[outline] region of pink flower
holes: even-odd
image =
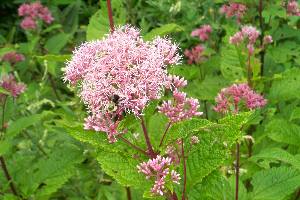
[[[146,179],[155,179],[154,184],[151,190],[152,193],[157,195],[161,195],[162,196],[164,194],[166,179],[169,174],[170,176],[170,181],[174,183],[179,184],[180,176],[177,172],[173,170],[170,172],[169,166],[170,167],[172,163],[171,158],[167,157],[161,157],[159,154],[156,158],[150,159],[146,162],[141,163],[137,166],[139,174],[140,173],[144,173],[142,174],[146,175]]]
[[[227,88],[222,89],[221,91],[216,98],[216,102],[217,104],[214,108],[215,112],[225,113],[232,112],[236,113],[240,111],[240,110],[244,108],[252,110],[258,108],[260,108],[266,105],[267,101],[260,95],[256,93],[246,84],[235,84]]]
[[[169,75],[168,77],[168,81],[165,87],[168,89],[172,89],[171,90],[182,88],[186,86],[187,85],[187,81],[182,77],[177,76],[173,75]]]
[[[196,63],[196,64],[201,62],[203,59],[202,55],[204,51],[204,47],[202,45],[198,45],[196,46],[190,50],[186,49],[184,53],[184,54],[188,59],[188,64],[191,64]]]
[[[247,8],[245,5],[238,3],[229,3],[229,5],[224,5],[220,8],[220,12],[223,14],[225,14],[227,18],[234,17],[236,17],[238,22],[240,22],[241,18],[245,15]]]
[[[212,31],[212,29],[210,25],[204,25],[199,28],[192,31],[191,36],[198,37],[199,37],[200,40],[205,41],[209,39],[209,35]]]
[[[272,36],[268,35],[266,35],[265,37],[264,35],[263,42],[264,45],[269,44],[273,42]]]
[[[192,136],[190,139],[191,146],[192,145],[194,145],[199,143],[200,141],[198,137],[196,136]]]
[[[176,89],[173,93],[174,101],[164,101],[162,105],[158,107],[159,111],[159,112],[163,113],[169,118],[170,122],[174,123],[180,121],[191,118],[195,116],[198,116],[203,114],[204,113],[200,112],[197,111],[199,107],[199,103],[197,99],[190,98],[186,98],[186,94],[177,90]]]
[[[49,24],[54,20],[50,11],[49,11],[47,7],[42,6],[40,2],[34,2],[36,3],[27,4],[25,3],[20,6],[18,10],[18,12],[19,16],[23,16],[26,17],[22,20],[21,25],[21,27],[26,30],[32,29],[36,29],[37,27],[37,20],[40,19],[46,23]]]
[[[292,0],[288,2],[287,7],[287,11],[288,15],[293,16],[300,16],[300,9],[297,1],[296,0]]]
[[[12,65],[16,64],[18,62],[24,61],[25,59],[24,55],[22,54],[17,53],[13,51],[14,52],[5,53],[7,54],[3,55],[2,60],[8,62]]]
[[[3,76],[1,80],[0,81],[0,87],[4,88],[6,90],[11,93],[12,96],[16,98],[17,97],[22,93],[24,92],[26,88],[25,84],[21,83],[17,83],[14,76],[12,75],[6,75],[8,76]],[[0,94],[1,98],[3,97],[3,94]]]
[[[80,97],[87,106],[91,115],[86,126],[97,131],[104,131],[108,133],[109,139],[112,143],[114,140],[109,136],[117,134],[114,129],[110,129],[104,122],[103,118],[114,118],[118,119],[123,112],[132,112],[138,117],[141,115],[143,110],[150,100],[159,99],[161,96],[164,88],[169,86],[170,84],[166,67],[170,64],[177,64],[180,58],[177,52],[177,45],[172,44],[169,40],[165,39],[157,38],[152,42],[145,42],[140,36],[139,30],[129,26],[125,26],[117,29],[102,40],[84,43],[79,48],[75,50],[72,59],[67,63],[65,75],[64,79],[72,84],[79,83],[80,87]],[[110,121],[109,125],[114,124]]]

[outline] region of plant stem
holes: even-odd
[[[208,119],[208,111],[207,104],[207,100],[204,100],[204,106],[206,119]]]
[[[182,196],[182,200],[185,200],[186,186],[186,161],[184,151],[184,143],[182,138],[181,140],[181,145],[182,157],[183,161],[184,177],[184,182]]]
[[[248,57],[247,72],[247,80],[248,84],[252,89],[252,79],[251,81],[252,76],[251,61],[251,55],[249,51],[248,53]]]
[[[148,155],[152,158],[155,158],[156,156],[156,155],[151,144],[149,136],[147,130],[144,120],[141,115],[141,123],[145,139],[147,146],[147,151]]]
[[[127,200],[132,200],[131,192],[130,187],[125,187],[127,196]]]
[[[263,1],[261,0],[259,0],[259,9],[258,7],[259,15],[259,20],[261,32],[260,41],[261,48],[263,45],[264,32],[263,19],[262,15],[263,7]],[[263,76],[264,72],[264,56],[265,52],[263,49],[260,53],[261,65],[260,75]]]
[[[141,153],[147,156],[148,156],[147,152],[142,149],[139,147],[135,145],[125,138],[120,135],[116,136],[128,145]]]
[[[114,28],[113,15],[111,4],[111,0],[107,0],[107,5],[109,20],[111,32],[114,32]]]
[[[52,77],[52,75],[48,74],[48,75],[52,89],[56,97],[60,102],[61,100],[61,99],[56,89],[55,83]]]
[[[9,183],[12,193],[16,196],[18,196],[15,185],[14,184],[7,168],[7,166],[5,160],[3,156],[0,156],[0,161],[1,167],[5,175],[5,176]],[[3,138],[4,136],[5,128],[4,123],[5,125],[5,111],[7,99],[7,95],[6,97],[5,95],[3,104],[2,109],[2,123],[1,130],[3,134]]]
[[[238,141],[236,143],[236,167],[235,165],[236,173],[236,178],[235,193],[235,200],[238,200],[239,198],[239,170],[240,154],[240,145]]]
[[[160,141],[159,147],[161,147],[163,143],[163,141],[167,133],[167,132],[169,129],[171,125],[171,123],[170,121],[167,125],[167,126],[162,137]]]

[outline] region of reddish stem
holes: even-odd
[[[130,187],[126,187],[127,200],[132,200],[131,192]]]
[[[239,196],[239,171],[240,155],[240,145],[238,141],[237,140],[236,147],[236,167],[235,165],[236,171],[236,179],[235,194],[235,200],[238,200]]]
[[[131,147],[143,154],[147,156],[148,156],[147,152],[145,151],[141,148],[135,145],[125,138],[120,135],[117,136],[117,137]]]
[[[111,32],[114,32],[114,27],[113,14],[111,4],[111,0],[107,0],[107,4],[108,12],[109,20]]]
[[[166,130],[165,130],[163,135],[160,141],[159,147],[161,147],[163,143],[163,141],[167,133],[167,132],[169,129],[171,125],[171,122],[169,122],[166,128]]]
[[[156,156],[156,155],[151,144],[147,129],[143,118],[141,116],[141,123],[145,139],[147,146],[147,150],[148,154],[151,158],[155,158]]]
[[[181,140],[181,145],[182,157],[183,161],[184,173],[184,183],[183,187],[182,200],[185,200],[186,186],[186,161],[184,151],[184,143],[182,138]]]

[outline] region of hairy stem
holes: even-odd
[[[167,126],[162,137],[160,141],[159,147],[161,147],[163,143],[163,141],[171,125],[171,123],[170,121],[167,125]]]
[[[183,200],[187,199],[185,198],[186,188],[186,160],[184,152],[184,143],[182,138],[181,140],[181,152],[182,150],[181,154],[183,163],[184,175],[184,177],[183,182],[184,180],[183,189],[182,196],[182,200]]]
[[[236,181],[235,188],[235,200],[238,200],[239,198],[239,171],[240,155],[240,145],[238,141],[236,143],[236,163],[235,167],[236,171],[236,177],[235,181],[236,179],[235,183]]]
[[[155,158],[156,156],[155,152],[154,151],[151,143],[150,140],[146,126],[143,118],[141,116],[141,123],[143,131],[143,132],[147,146],[147,151],[148,155],[152,158]]]
[[[131,192],[130,187],[125,187],[126,190],[127,200],[132,200]]]
[[[147,152],[145,151],[141,148],[135,145],[125,138],[120,135],[118,135],[117,138],[118,138],[128,145],[129,146],[133,148],[139,152],[147,156],[148,156]]]
[[[114,24],[113,17],[113,13],[111,5],[111,0],[107,0],[107,5],[109,20],[111,32],[115,31],[114,30]]]

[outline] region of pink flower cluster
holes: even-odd
[[[2,60],[3,61],[9,62],[12,65],[17,64],[15,63],[20,62],[24,60],[25,60],[25,58],[23,54],[20,54],[13,51],[14,52],[9,52],[3,55]]]
[[[239,112],[242,108],[246,108],[251,110],[265,106],[267,102],[262,96],[258,94],[254,91],[246,84],[233,84],[233,85],[227,88],[222,89],[215,99],[217,104],[214,108],[215,112],[226,113],[231,112],[235,113]]]
[[[191,32],[191,36],[198,37],[200,37],[198,38],[202,41],[205,41],[209,39],[209,36],[212,31],[212,29],[210,25],[202,25],[201,27],[196,29]]]
[[[73,84],[80,83],[81,90],[80,95],[83,101],[88,107],[91,114],[86,121],[85,128],[106,132],[109,136],[110,142],[115,142],[114,137],[117,133],[116,129],[120,115],[124,112],[133,112],[137,117],[141,115],[143,110],[149,101],[160,98],[165,87],[170,85],[166,68],[169,64],[178,64],[180,57],[177,52],[177,45],[172,44],[168,39],[157,38],[151,42],[145,42],[140,36],[139,30],[129,26],[124,26],[117,29],[102,40],[83,43],[79,48],[75,50],[72,59],[67,64],[65,75],[65,80]]]
[[[245,26],[241,28],[243,29],[232,36],[230,38],[229,42],[232,44],[237,45],[241,43],[245,40],[247,40],[248,44],[247,43],[247,48],[251,56],[254,52],[254,45],[260,35],[260,33],[255,27],[249,26]],[[264,37],[264,45],[272,42],[272,37],[269,35],[268,35]]]
[[[20,6],[18,10],[19,17],[20,16],[24,16],[24,18],[21,23],[21,27],[26,30],[31,29],[36,29],[37,27],[37,20],[40,19],[46,23],[49,24],[54,20],[50,11],[49,11],[47,7],[42,6],[40,2],[33,2],[35,3],[27,4],[25,3]]]
[[[184,54],[188,59],[188,64],[199,63],[203,60],[203,55],[202,55],[204,51],[204,49],[205,49],[203,45],[198,45],[196,46],[190,50],[186,49],[184,52]]]
[[[159,154],[156,158],[148,160],[149,161],[141,163],[137,166],[139,174],[140,173],[142,173],[146,175],[146,179],[154,178],[155,180],[154,184],[151,190],[152,193],[157,195],[161,195],[161,197],[164,193],[164,192],[166,181],[168,174],[170,177],[170,181],[174,183],[179,184],[180,176],[174,169],[170,171],[170,167],[172,163],[171,158],[167,157],[161,157]]]
[[[163,102],[161,106],[158,107],[159,112],[164,113],[169,119],[171,123],[173,123],[187,119],[194,117],[192,116],[197,116],[202,115],[202,112],[197,111],[199,107],[199,103],[197,99],[189,98],[186,97],[186,93],[184,93],[177,90],[181,87],[183,87],[186,85],[186,81],[183,81],[185,79],[180,79],[181,83],[184,82],[184,84],[176,84],[176,81],[177,83],[179,79],[178,77],[176,78],[172,78],[172,80],[170,81],[174,81],[173,85],[176,87],[172,88],[173,90],[173,99],[174,97],[173,103],[171,100],[165,101]]]
[[[21,83],[17,83],[14,76],[10,74],[10,75],[3,76],[1,80],[0,81],[0,87],[1,87],[8,91],[12,96],[16,98],[17,97],[22,93],[24,92],[26,88],[25,84]],[[5,95],[1,94],[1,98],[3,98],[3,96]]]
[[[220,8],[220,12],[223,14],[225,14],[227,18],[234,17],[236,17],[238,22],[240,22],[241,18],[243,17],[246,12],[247,8],[245,5],[239,3],[235,3],[231,2],[233,3],[229,3],[229,5],[224,5]]]
[[[288,15],[293,16],[300,16],[300,9],[297,1],[296,0],[292,0],[288,2],[287,5],[287,11]]]

